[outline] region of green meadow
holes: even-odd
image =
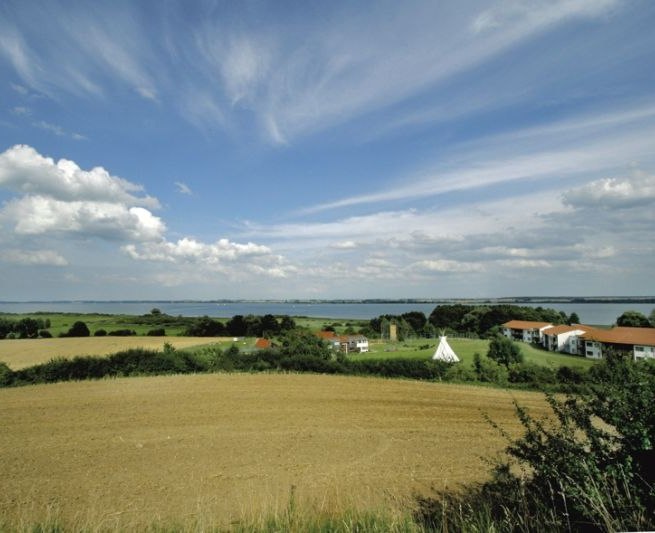
[[[434,353],[439,341],[438,339],[411,339],[401,342],[379,341],[373,340],[370,344],[370,352],[362,354],[355,354],[350,357],[361,359],[393,359],[401,357],[411,359],[429,359]],[[539,349],[525,343],[518,343],[526,362],[552,368],[563,366],[577,367],[582,369],[590,367],[594,362],[583,357],[561,354]],[[470,366],[473,362],[474,354],[478,353],[482,356],[486,355],[488,351],[489,341],[485,339],[473,339],[448,337],[448,342],[464,364]]]

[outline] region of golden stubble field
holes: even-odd
[[[519,430],[512,408],[513,397],[537,414],[547,410],[540,394],[444,384],[338,376],[261,374],[214,374],[122,379],[53,384],[0,390],[0,521],[13,526],[30,523],[53,514],[69,525],[96,528],[132,529],[153,523],[176,524],[208,523],[227,525],[234,521],[283,512],[293,488],[297,503],[318,512],[338,512],[345,509],[391,509],[405,505],[414,492],[426,493],[431,486],[456,488],[462,483],[486,478],[488,467],[481,458],[495,455],[505,443],[483,419],[483,411],[512,432]]]
[[[46,339],[5,339],[0,342],[0,361],[5,362],[11,369],[16,370],[46,362],[55,357],[71,358],[80,355],[107,355],[132,348],[141,348],[157,350],[161,350],[166,342],[179,349],[226,340],[221,338],[181,337],[160,337],[138,336],[128,337],[106,336],[99,337],[56,338]]]

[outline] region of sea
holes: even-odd
[[[221,318],[227,318],[237,315],[286,315],[300,317],[339,319],[370,319],[384,314],[399,315],[412,311],[422,311],[427,317],[436,306],[453,302],[412,303],[354,302],[314,302],[308,303],[286,302],[255,302],[235,301],[231,302],[165,301],[67,301],[63,302],[0,302],[0,313],[25,313],[48,312],[87,313],[140,315],[149,313],[154,307],[171,316],[207,316]],[[623,312],[629,310],[638,311],[648,316],[655,307],[655,303],[574,303],[534,302],[515,304],[525,306],[550,308],[562,311],[569,315],[574,311],[580,318],[581,323],[593,325],[612,325]]]

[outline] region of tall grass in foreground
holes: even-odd
[[[275,533],[279,532],[300,533],[354,533],[359,532],[388,533],[421,533],[426,530],[417,524],[409,513],[403,514],[395,514],[388,511],[345,511],[338,514],[318,513],[312,510],[292,507],[280,512],[273,512],[266,515],[245,517],[228,525],[219,525],[210,516],[198,516],[181,522],[155,520],[147,525],[137,524],[126,521],[102,521],[94,524],[84,520],[69,522],[61,520],[53,513],[40,522],[25,521],[20,524],[10,526],[0,520],[0,532],[33,533],[62,533],[121,532],[125,531],[149,533],[221,533],[225,532],[244,533]]]

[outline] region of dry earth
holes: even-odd
[[[483,420],[482,411],[513,433],[519,429],[511,406],[514,398],[537,414],[547,410],[540,394],[477,387],[398,380],[318,375],[216,374],[117,379],[0,389],[0,526],[31,523],[54,513],[67,524],[95,528],[133,529],[148,524],[225,523],[284,510],[293,486],[300,506],[331,513],[346,509],[387,509],[404,505],[414,492],[428,492],[431,486],[456,488],[462,483],[485,478],[489,469],[482,458],[494,456],[504,445],[502,438]]]
[[[143,348],[161,350],[166,342],[177,348],[183,348],[226,340],[221,338],[177,337],[153,337],[143,336],[125,337],[107,336],[101,337],[67,338],[37,339],[7,339],[0,341],[0,361],[5,362],[11,369],[15,370],[46,362],[55,357],[64,357],[68,358],[80,355],[107,355],[131,348]]]

